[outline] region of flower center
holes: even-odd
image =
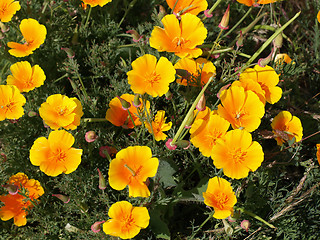
[[[57,162],[60,161],[64,161],[66,157],[66,152],[60,149],[58,149],[54,152],[52,152],[50,157],[48,158],[51,159]]]
[[[214,206],[215,206],[219,209],[224,209],[226,204],[229,200],[228,196],[224,193],[222,192],[220,192],[214,195]]]
[[[183,49],[183,46],[188,42],[190,41],[188,40],[186,40],[182,37],[175,37],[172,41],[172,42],[174,45],[175,50],[177,48]]]
[[[123,216],[122,221],[121,219],[122,224],[121,229],[123,232],[130,230],[132,225],[134,225],[134,219],[131,214],[131,212],[129,215]]]
[[[145,79],[146,79],[145,81],[150,85],[151,85],[152,88],[154,86],[152,85],[159,83],[159,82],[161,79],[161,78],[160,74],[158,74],[154,71],[150,74],[146,74]]]
[[[231,159],[235,162],[233,163],[243,163],[241,162],[245,161],[247,153],[248,152],[241,151],[243,150],[239,148],[239,149],[232,151],[234,152],[228,153],[231,155]]]
[[[6,114],[8,111],[12,112],[14,110],[15,104],[13,101],[11,101],[8,103],[4,106],[2,106],[4,105],[0,106],[2,109],[6,109],[4,110]]]
[[[60,106],[58,107],[57,107],[56,111],[59,116],[61,116],[65,114],[68,110],[69,109],[65,106]]]

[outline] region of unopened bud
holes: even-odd
[[[100,168],[97,168],[99,176],[99,189],[103,190],[106,189],[106,184],[105,179],[100,170],[98,169]]]
[[[2,186],[7,189],[10,195],[16,195],[18,193],[18,189],[19,189],[17,185],[11,184],[6,184]]]
[[[223,30],[225,30],[229,28],[228,24],[229,24],[230,9],[230,5],[228,5],[228,7],[218,27]]]
[[[5,24],[0,21],[0,26],[2,34],[3,33],[8,32],[10,28],[5,25]]]
[[[158,16],[159,21],[161,21],[163,17],[167,14],[165,8],[161,5],[159,5],[159,12],[157,18]]]
[[[139,108],[141,106],[140,95],[139,94],[135,94],[134,101],[132,101],[133,106],[137,108]]]
[[[128,109],[132,106],[131,105],[129,102],[122,98],[118,96],[117,97],[121,103],[123,111],[124,110],[130,110]]]
[[[238,48],[243,46],[244,37],[243,36],[242,31],[240,31],[240,35],[236,43],[236,44]]]
[[[90,143],[90,142],[94,142],[98,137],[96,133],[93,131],[88,131],[85,135],[85,140]]]
[[[272,48],[272,50],[270,54],[265,58],[261,58],[258,60],[258,64],[260,67],[264,67],[271,61],[274,50],[274,48]]]
[[[173,95],[169,90],[166,94],[165,92],[165,96],[166,100],[171,100]]]
[[[68,58],[72,59],[73,58],[75,57],[75,53],[72,49],[68,48],[61,48],[61,50],[65,51],[67,54]]]
[[[176,142],[176,145],[184,149],[188,149],[190,146],[190,142],[186,140],[180,140]]]
[[[248,232],[250,226],[250,222],[247,220],[243,220],[241,223],[241,228],[242,228],[247,231],[245,232]]]
[[[274,47],[280,49],[282,47],[283,41],[283,36],[281,31],[280,34],[276,35],[278,36],[273,40],[273,43]]]
[[[192,127],[191,126],[194,120],[194,113],[193,111],[187,120],[185,127],[186,128],[188,129]]]
[[[142,36],[135,30],[130,30],[126,31],[126,33],[131,34],[132,38],[133,41],[135,42],[139,42],[142,38],[144,36]]]
[[[65,203],[69,203],[70,199],[70,197],[60,194],[52,194],[52,196],[56,197],[61,200],[61,201]]]
[[[37,116],[37,113],[34,111],[29,111],[28,114],[29,117],[33,117]]]
[[[91,230],[95,233],[100,232],[101,228],[101,224],[105,222],[106,221],[97,221],[99,222],[95,222],[91,227]]]
[[[199,111],[204,111],[206,108],[206,102],[204,94],[203,93],[199,101],[196,106],[196,109]]]

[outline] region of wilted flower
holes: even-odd
[[[91,227],[91,230],[95,233],[100,232],[101,228],[101,224],[102,224],[106,221],[97,221],[99,222],[95,222]]]
[[[172,10],[174,6],[174,13],[178,14],[179,16],[183,14],[190,13],[194,15],[198,15],[201,12],[207,9],[208,5],[207,1],[205,0],[179,0],[178,2],[175,0],[166,0],[167,4]]]
[[[246,230],[247,233],[248,231],[250,226],[250,222],[247,220],[243,220],[241,223],[241,228],[245,230]]]
[[[172,122],[170,122],[166,123],[165,111],[161,110],[159,110],[155,116],[154,121],[152,121],[152,127],[154,135],[154,137],[156,141],[165,140],[167,136],[167,135],[162,132],[170,130],[172,125]],[[149,132],[150,133],[152,133],[150,125],[148,122],[145,122],[145,125]]]
[[[66,204],[67,203],[69,203],[70,199],[70,197],[60,194],[52,194],[52,196],[56,197],[60,200]]]
[[[233,191],[230,183],[226,180],[222,178],[216,177],[209,179],[208,186],[206,192],[203,192],[204,202],[206,205],[214,208],[214,213],[213,217],[218,219],[222,219],[226,218],[231,215],[233,211],[233,207],[237,202],[237,200],[234,191]]]
[[[90,143],[90,142],[94,142],[98,137],[98,135],[93,131],[90,131],[86,132],[85,136],[85,140]]]
[[[77,128],[80,124],[80,120],[83,115],[82,106],[80,101],[76,98],[70,98],[64,95],[58,94],[54,94],[47,98],[46,102],[42,103],[39,109],[39,113],[41,117],[47,125],[49,125],[52,129],[56,130],[62,127],[68,130],[73,130]]]
[[[49,176],[56,176],[62,173],[68,174],[76,170],[81,162],[82,149],[78,149],[71,147],[74,143],[75,139],[71,134],[64,130],[58,130],[50,133],[48,139],[41,137],[35,140],[30,150],[30,160],[32,164],[36,166],[40,166],[40,170]]]
[[[282,145],[285,142],[290,141],[294,138],[295,138],[295,142],[299,142],[302,138],[303,134],[303,130],[302,125],[300,119],[292,115],[290,112],[286,111],[282,111],[274,118],[271,124],[271,126],[275,135],[275,139],[276,139],[278,145]]]
[[[133,41],[135,42],[139,42],[142,38],[143,36],[139,34],[136,30],[130,30],[126,31],[126,33],[131,34],[132,38]]]
[[[0,3],[0,21],[3,22],[7,22],[11,21],[12,18],[15,13],[20,10],[21,7],[18,1],[10,0],[1,0]]]
[[[26,102],[26,101],[25,97],[21,94],[17,87],[13,85],[0,85],[0,121],[7,119],[18,119],[23,116],[24,112],[23,106]]]
[[[150,191],[145,183],[148,177],[153,177],[156,173],[158,168],[159,162],[158,158],[152,157],[152,153],[150,148],[146,146],[131,146],[124,149],[120,150],[117,154],[115,159],[111,161],[109,169],[109,183],[112,188],[116,190],[123,190],[128,184],[129,190],[129,197],[150,197]]]
[[[92,7],[94,7],[98,5],[101,7],[102,7],[108,3],[112,1],[113,0],[82,0],[84,4],[87,4],[91,6]]]
[[[10,85],[15,85],[20,91],[21,92],[30,92],[28,91],[35,89],[33,88],[39,87],[43,84],[46,78],[46,76],[44,72],[40,66],[35,64],[32,68],[30,64],[30,63],[26,61],[21,61],[23,62],[18,62],[12,65],[11,64],[10,70],[12,74],[7,77],[7,84]]]
[[[204,25],[198,17],[189,13],[182,15],[180,23],[174,14],[166,15],[162,20],[164,27],[165,28],[161,28],[157,26],[152,30],[151,36],[149,40],[150,46],[156,49],[160,52],[165,51],[169,52],[173,52],[181,58],[187,57],[190,58],[196,58],[202,54],[202,50],[196,47],[202,44],[207,36],[207,30]]]
[[[142,228],[146,228],[149,224],[150,217],[148,211],[146,207],[133,207],[132,204],[126,201],[121,201],[113,204],[110,208],[108,212],[110,219],[103,224],[103,230],[106,234],[118,237],[122,239],[130,239],[134,237],[139,233]]]
[[[254,173],[261,164],[264,158],[264,153],[260,144],[256,141],[252,141],[252,137],[250,133],[245,130],[235,129],[237,130],[232,130],[226,133],[222,139],[218,139],[212,149],[211,156],[213,160],[214,165],[219,169],[223,169],[224,174],[228,177],[238,179],[247,177],[250,170]]]
[[[108,146],[101,146],[99,149],[99,155],[104,158],[107,158],[107,154],[112,158],[114,157],[117,152],[117,151],[114,147]]]
[[[11,48],[9,51],[10,54],[16,57],[24,57],[29,55],[33,53],[33,51],[40,47],[40,45],[44,43],[46,37],[47,31],[45,26],[40,24],[37,20],[29,18],[30,19],[23,19],[21,22],[19,27],[25,41],[25,43],[24,44],[13,42],[8,42],[8,47]]]

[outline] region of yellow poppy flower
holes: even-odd
[[[190,58],[196,58],[202,54],[202,50],[196,47],[202,44],[207,36],[207,30],[204,25],[198,17],[192,14],[188,13],[181,16],[181,21],[178,20],[175,15],[171,14],[165,16],[162,21],[164,28],[161,28],[157,26],[152,30],[151,36],[149,40],[150,46],[156,49],[160,52],[165,51],[169,52],[173,52],[181,58],[187,57]]]
[[[101,7],[102,7],[108,3],[112,1],[113,0],[82,0],[84,4],[87,4],[91,6],[92,7],[94,7],[98,5]]]
[[[280,54],[277,54],[275,57],[274,63],[275,62],[277,64],[282,64],[284,62],[288,64],[291,62],[292,62],[292,60],[288,54],[284,53]]]
[[[12,18],[15,13],[20,10],[21,7],[18,1],[10,0],[1,0],[0,3],[0,21],[3,22],[7,22],[11,21]]]
[[[320,24],[320,11],[318,11],[317,18],[317,19]]]
[[[26,102],[26,101],[25,97],[21,94],[17,87],[13,85],[0,85],[0,121],[1,121],[7,118],[8,119],[18,119],[23,116],[24,112],[23,106]]]
[[[251,6],[255,4],[267,4],[276,2],[278,0],[236,0],[240,3],[244,4],[248,6]]]
[[[29,210],[33,207],[33,203],[30,201],[34,201],[42,195],[44,194],[44,191],[39,182],[39,181],[33,179],[29,179],[28,176],[20,172],[10,177],[7,183],[13,185],[17,188],[17,192],[13,194],[3,195],[0,196],[0,201],[5,205],[0,208],[0,216],[1,220],[6,221],[12,218],[14,219],[14,224],[17,226],[22,226],[26,225],[27,221],[26,216]],[[26,197],[18,193],[22,192],[28,196]]]
[[[253,68],[248,68],[243,72],[240,75],[240,80],[248,78],[253,80],[259,83],[262,89],[265,93],[265,98],[268,103],[273,104],[279,101],[282,95],[282,90],[280,87],[276,86],[279,82],[279,76],[272,67],[269,66],[261,67],[258,65],[254,65],[256,66],[252,69]]]
[[[203,156],[210,157],[211,155],[212,148],[216,143],[217,140],[225,135],[230,126],[229,122],[213,112],[211,112],[209,116],[210,116],[208,120],[199,119],[194,122],[191,127],[190,132],[190,140],[193,145],[199,149]]]
[[[28,91],[35,89],[33,88],[39,87],[43,84],[46,78],[45,74],[41,67],[39,65],[35,65],[31,67],[30,63],[26,61],[21,61],[23,62],[18,62],[12,65],[11,64],[10,70],[12,74],[7,77],[7,84],[10,85],[15,85],[20,91],[21,92],[30,92]]]
[[[175,74],[176,72],[171,62],[165,57],[161,57],[158,62],[155,56],[149,54],[145,54],[132,62],[132,70],[127,73],[128,77],[128,82],[131,86],[132,91],[138,94],[142,94],[146,93],[154,97],[163,95],[168,92],[169,88],[169,84],[175,80]]]
[[[224,174],[228,177],[238,179],[247,177],[250,170],[254,173],[261,164],[264,158],[264,153],[261,146],[258,142],[252,141],[252,137],[250,133],[245,130],[236,129],[231,131],[227,132],[223,139],[218,139],[213,147],[211,156],[213,160],[214,165],[219,169],[223,169]]]
[[[109,108],[106,113],[106,117],[105,118],[114,125],[117,126],[121,126],[126,129],[129,128],[134,128],[134,124],[138,126],[142,124],[138,116],[138,109],[140,113],[141,112],[144,112],[142,104],[139,108],[136,108],[132,103],[130,107],[128,110],[124,110],[120,101],[119,98],[116,97],[111,100],[109,104]],[[134,102],[134,95],[130,94],[124,94],[120,97],[130,103]],[[150,107],[150,102],[148,101],[147,100],[146,105],[147,111],[149,111]],[[131,116],[134,122],[135,123],[133,124],[128,112],[129,111],[131,114]]]
[[[39,109],[39,113],[41,117],[47,125],[51,128],[55,130],[59,129],[61,126],[67,130],[73,130],[77,128],[80,124],[80,120],[83,115],[82,106],[79,100],[75,98],[70,98],[64,95],[58,94],[54,94],[47,98],[46,102],[42,103]]]
[[[175,6],[176,0],[166,0],[166,1],[168,5],[172,10],[175,5],[174,12],[180,15],[188,13],[190,13],[194,15],[198,15],[201,12],[206,10],[208,6],[208,4],[206,0],[179,0]]]
[[[188,76],[181,76],[178,71],[178,73],[176,74],[180,75],[180,78],[176,79],[177,83],[185,86],[189,85],[190,86],[204,86],[208,81],[211,76],[215,76],[216,74],[216,69],[212,62],[209,61],[203,58],[199,58],[195,60],[186,58],[182,58],[184,59],[181,59],[174,65],[175,69],[179,69],[186,70]]]
[[[150,191],[145,183],[148,177],[154,177],[157,171],[159,163],[159,159],[152,157],[152,153],[150,148],[146,146],[131,146],[121,150],[116,154],[116,158],[111,161],[109,169],[109,183],[112,188],[116,190],[123,190],[128,184],[129,190],[129,197],[150,197]]]
[[[40,45],[44,43],[46,37],[47,31],[45,26],[40,24],[37,20],[29,18],[30,19],[23,19],[21,22],[19,27],[25,41],[25,43],[24,44],[13,42],[8,42],[8,47],[11,48],[9,51],[10,54],[16,57],[24,57],[29,55],[33,53],[33,51],[40,47]]]
[[[299,142],[302,138],[303,134],[303,130],[302,125],[300,119],[292,115],[290,112],[286,111],[282,111],[274,118],[271,124],[271,126],[275,135],[275,139],[276,139],[278,145],[282,145],[284,142],[292,140],[295,136],[295,142]]]
[[[170,122],[166,123],[165,111],[161,110],[159,110],[155,116],[154,121],[152,121],[152,127],[154,135],[156,141],[165,140],[167,136],[167,135],[162,132],[170,130],[172,125],[172,122]],[[145,125],[149,132],[150,133],[152,133],[150,125],[148,122],[145,122]]]
[[[320,163],[320,144],[318,144],[316,145],[317,149],[317,158],[319,165]]]
[[[121,201],[113,204],[110,208],[108,212],[110,219],[103,224],[103,231],[107,234],[112,236],[119,237],[122,239],[130,239],[135,237],[139,233],[142,228],[146,228],[149,224],[150,217],[148,211],[146,207],[133,207],[132,204],[126,201]]]
[[[259,127],[261,120],[265,112],[264,105],[259,99],[255,93],[251,91],[245,91],[243,87],[232,86],[228,89],[223,91],[220,97],[221,103],[218,107],[218,114],[225,119],[232,125],[233,129],[241,128],[251,132],[255,130]]]
[[[32,164],[36,166],[40,166],[40,170],[49,176],[56,176],[62,173],[68,174],[76,170],[81,162],[82,149],[71,148],[75,140],[71,134],[64,130],[58,130],[50,133],[48,139],[41,137],[35,140],[30,150],[30,160]]]
[[[232,86],[236,86],[243,87],[245,91],[249,91],[250,90],[256,94],[259,98],[262,103],[265,104],[266,101],[265,96],[265,92],[261,87],[261,85],[257,82],[249,78],[242,78],[238,81],[234,81],[232,84]]]
[[[214,208],[214,213],[213,217],[217,219],[222,219],[226,218],[232,214],[233,212],[233,206],[237,203],[237,199],[233,190],[232,189],[231,184],[226,180],[222,178],[216,177],[209,179],[208,186],[206,192],[203,192],[204,202],[206,205]]]

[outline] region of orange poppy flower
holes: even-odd
[[[277,54],[275,57],[274,63],[275,62],[277,64],[282,64],[284,62],[288,64],[291,62],[292,62],[292,60],[288,54],[284,53],[280,54]]]
[[[161,28],[157,26],[152,30],[151,36],[149,40],[150,46],[156,49],[160,52],[166,51],[169,52],[173,52],[181,58],[187,57],[190,58],[195,58],[201,55],[203,51],[199,48],[196,48],[197,46],[202,44],[207,36],[207,30],[204,25],[198,17],[192,14],[188,13],[181,16],[180,24],[176,16],[172,14],[167,15],[163,17],[162,21],[164,28]]]
[[[248,6],[251,6],[255,4],[267,4],[276,2],[278,0],[236,0],[240,3],[244,4]]]
[[[213,147],[211,156],[214,164],[218,170],[222,168],[225,175],[231,178],[240,179],[248,176],[249,171],[256,171],[261,164],[264,158],[264,153],[261,146],[258,142],[252,141],[252,137],[250,133],[245,130],[236,129],[231,131],[227,132],[223,139],[218,139]]]
[[[91,6],[92,7],[94,7],[98,5],[101,7],[102,7],[108,3],[112,1],[113,0],[82,0],[84,4],[87,4]]]
[[[121,150],[116,154],[116,158],[111,161],[109,169],[109,183],[112,188],[116,190],[123,190],[128,184],[129,190],[129,197],[150,197],[150,191],[145,183],[148,177],[153,177],[156,173],[158,168],[159,162],[158,158],[152,157],[152,153],[150,148],[146,146],[131,146]]]
[[[28,91],[35,89],[33,88],[39,87],[43,84],[46,78],[45,74],[41,67],[39,65],[35,65],[31,67],[30,63],[26,61],[21,61],[23,62],[18,62],[12,65],[11,64],[10,70],[12,74],[7,77],[7,84],[10,85],[15,85],[20,91],[21,92],[30,92]]]
[[[232,214],[233,212],[233,206],[237,203],[237,199],[233,190],[232,189],[231,184],[226,180],[222,178],[216,177],[209,179],[208,186],[206,192],[203,192],[204,202],[206,205],[214,208],[214,213],[213,217],[217,219],[222,219],[226,218]]]
[[[146,207],[133,207],[132,204],[126,201],[121,201],[113,204],[110,208],[108,212],[110,219],[103,224],[103,231],[107,234],[112,236],[119,237],[122,239],[130,239],[134,237],[139,233],[142,228],[146,228],[149,224],[150,217],[148,211]]]
[[[161,57],[158,62],[155,56],[149,54],[145,54],[132,62],[132,70],[127,73],[128,77],[128,82],[131,86],[132,91],[138,94],[142,94],[146,93],[154,97],[163,95],[168,92],[169,88],[169,84],[175,80],[175,74],[176,72],[171,62],[165,57]]]
[[[276,139],[278,145],[282,145],[284,142],[289,141],[295,138],[295,142],[299,142],[302,138],[303,134],[303,130],[302,125],[300,119],[294,116],[292,116],[290,112],[286,111],[282,111],[274,118],[271,124],[271,126],[275,135],[275,139]]]
[[[44,43],[46,37],[47,31],[45,26],[40,24],[37,20],[29,18],[30,19],[23,19],[21,22],[19,27],[25,41],[24,45],[19,43],[13,42],[8,42],[7,46],[13,49],[8,50],[10,54],[16,57],[24,57],[29,55],[33,53],[33,51],[40,47],[40,45]]]
[[[204,86],[208,81],[211,76],[215,76],[216,74],[216,69],[212,62],[209,61],[203,58],[199,58],[195,60],[186,58],[182,58],[184,59],[181,59],[174,65],[175,69],[179,69],[186,70],[187,72],[187,76],[183,76],[178,73],[180,72],[176,73],[181,77],[177,79],[177,83],[185,86],[189,85],[190,86]]]
[[[18,1],[10,0],[1,0],[0,3],[0,21],[3,22],[7,22],[11,21],[12,18],[15,13],[20,10],[21,7]]]
[[[218,107],[218,114],[228,121],[229,121],[233,128],[234,129],[238,128],[245,129],[250,132],[256,130],[259,126],[262,118],[265,112],[264,108],[264,104],[260,101],[258,97],[254,92],[250,91],[245,91],[243,87],[232,86],[228,89],[223,91],[220,97],[221,103]]]
[[[159,110],[155,116],[154,121],[152,121],[152,127],[154,135],[156,141],[165,140],[167,136],[167,135],[162,132],[170,130],[172,125],[172,122],[170,122],[166,123],[165,111],[161,110]],[[148,122],[145,122],[145,125],[149,132],[150,133],[152,133],[150,125]]]
[[[209,116],[209,120],[197,119],[192,125],[190,131],[190,140],[193,145],[199,149],[203,156],[210,157],[211,155],[212,148],[216,143],[217,140],[225,135],[230,126],[229,122],[213,112],[211,112]]]
[[[320,11],[318,11],[317,18],[317,19],[320,24]]]
[[[33,179],[29,179],[28,176],[20,172],[15,175],[11,176],[8,182],[8,184],[16,186],[17,190],[17,194],[13,194],[3,195],[0,196],[0,201],[5,205],[0,208],[0,217],[4,222],[14,217],[14,224],[17,226],[21,226],[26,225],[27,221],[26,217],[27,213],[33,206],[30,200],[34,201],[42,195],[44,194],[44,191],[39,182],[39,181]],[[22,192],[28,196],[26,197],[20,194],[18,194]]]
[[[272,67],[269,66],[261,67],[258,65],[254,65],[256,66],[252,69],[253,68],[248,68],[243,72],[240,75],[240,80],[248,78],[253,80],[259,83],[262,89],[265,93],[265,98],[268,103],[273,104],[279,101],[282,95],[282,90],[280,87],[276,86],[279,82],[279,76]]]
[[[23,116],[24,112],[23,106],[26,102],[26,101],[25,97],[21,94],[17,87],[13,85],[0,85],[0,121],[1,121],[7,118],[8,119],[18,119]]]
[[[317,158],[319,165],[320,163],[320,144],[318,144],[316,145],[317,149]]]
[[[55,130],[59,129],[61,126],[67,130],[73,130],[77,128],[80,124],[80,120],[83,115],[82,106],[79,100],[75,98],[70,98],[64,95],[58,94],[54,94],[47,98],[46,102],[42,103],[39,109],[39,113],[41,117],[47,125],[51,128]]]
[[[142,104],[139,108],[136,108],[132,103],[128,110],[124,110],[120,101],[119,98],[116,97],[111,100],[109,104],[109,108],[106,113],[106,117],[105,118],[114,125],[117,126],[121,126],[126,129],[129,128],[134,128],[134,125],[138,126],[142,124],[139,118],[138,111],[140,112],[144,115],[143,110],[144,112]],[[134,102],[134,95],[130,94],[124,94],[120,97],[130,103]],[[146,105],[147,111],[149,111],[150,107],[150,102],[148,101],[147,100]],[[131,119],[128,112],[129,111],[134,122],[134,124]]]
[[[32,164],[36,166],[40,166],[40,170],[49,176],[56,176],[62,173],[68,174],[76,170],[81,162],[82,149],[78,149],[72,148],[75,140],[71,134],[64,130],[58,130],[50,133],[48,139],[41,137],[35,140],[30,150],[30,160]]]
[[[174,12],[180,15],[188,13],[190,13],[194,15],[198,15],[201,12],[206,10],[208,6],[208,4],[206,0],[179,0],[175,6],[176,0],[166,0],[166,1],[168,5],[172,10],[175,5]]]

